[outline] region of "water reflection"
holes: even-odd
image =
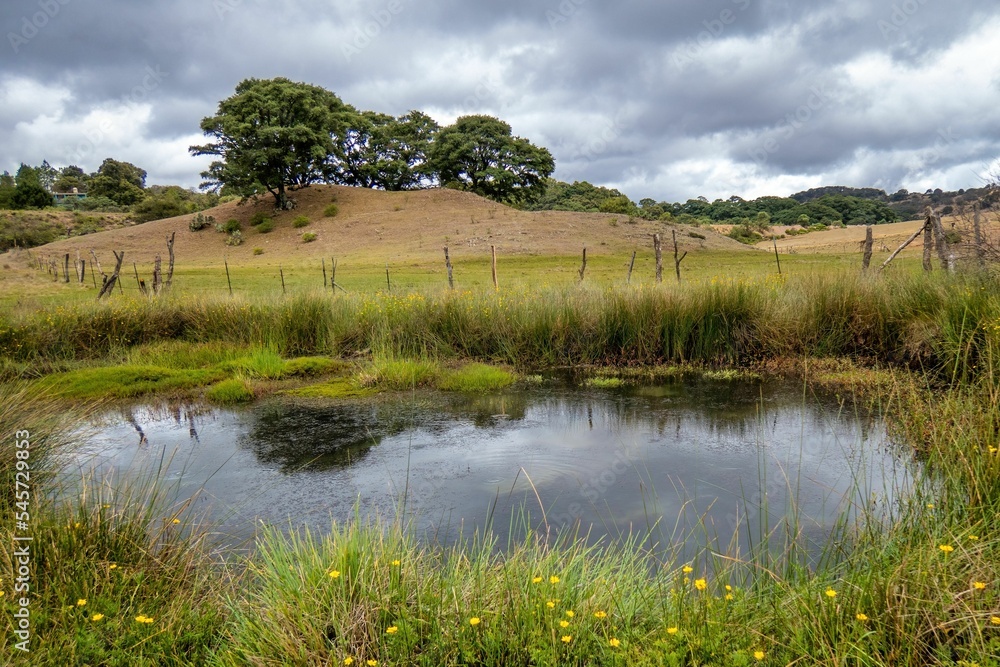
[[[527,390],[484,396],[463,396],[428,392],[337,403],[278,399],[244,410],[207,410],[201,406],[139,407],[106,416],[83,441],[68,468],[91,465],[117,474],[146,469],[168,458],[165,477],[176,482],[181,498],[201,490],[196,508],[206,511],[225,533],[235,538],[250,537],[261,520],[282,525],[308,525],[321,530],[333,520],[349,520],[355,512],[392,518],[402,511],[420,533],[447,542],[490,521],[504,542],[504,533],[522,510],[554,530],[578,529],[594,538],[640,530],[662,544],[685,540],[691,531],[708,531],[726,545],[734,531],[755,539],[775,527],[793,509],[804,540],[821,544],[846,506],[878,500],[889,505],[911,482],[910,460],[889,443],[878,414],[785,383],[697,382],[618,390],[576,389],[556,381]]]

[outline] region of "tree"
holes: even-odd
[[[14,178],[10,175],[8,171],[4,171],[0,176],[0,209],[10,209],[14,208],[15,182]]]
[[[224,188],[245,198],[267,191],[273,195],[277,209],[291,208],[287,192],[324,180],[330,169],[328,157],[336,152],[338,142],[347,128],[353,111],[333,93],[323,88],[282,78],[268,79],[246,79],[237,86],[234,95],[220,102],[216,115],[202,119],[201,130],[215,142],[189,148],[191,154],[217,156],[222,159],[213,162],[201,176],[206,179],[201,188],[216,191]]]
[[[145,197],[144,186],[145,188],[146,171],[128,162],[121,162],[108,157],[103,162],[97,172],[90,180],[88,191],[88,195],[92,197],[106,197],[119,206],[130,206],[139,202]]]
[[[526,139],[512,136],[510,124],[496,118],[482,115],[460,117],[454,124],[441,130],[435,139],[431,149],[429,164],[444,185],[453,184],[461,188],[501,202],[516,204],[530,203],[543,194],[547,179],[554,169],[554,160],[547,148],[534,146]]]
[[[86,193],[87,191],[90,178],[79,166],[71,165],[61,169],[52,187],[54,192],[66,193],[72,192],[75,187],[78,192]]]
[[[18,209],[33,208],[42,208],[53,205],[52,195],[41,185],[37,169],[22,163],[15,176],[15,188],[13,196],[13,207]]]
[[[412,111],[405,115],[395,118],[389,115],[366,111],[355,115],[340,141],[336,154],[331,156],[328,180],[342,184],[395,191],[418,188],[431,182],[433,174],[427,164],[427,158],[434,136],[440,128],[434,120],[420,111]]]

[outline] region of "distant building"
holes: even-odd
[[[56,205],[69,201],[79,201],[85,199],[88,195],[85,193],[80,193],[77,188],[74,187],[71,192],[65,193],[53,193],[54,202]]]

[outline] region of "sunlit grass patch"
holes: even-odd
[[[366,369],[359,373],[358,379],[362,386],[384,390],[405,390],[420,387],[428,387],[433,385],[441,373],[441,367],[436,361],[420,359],[377,358]]]
[[[193,389],[210,384],[225,377],[225,373],[217,369],[178,369],[153,366],[113,366],[96,368],[84,368],[48,376],[38,381],[41,388],[49,390],[57,397],[75,399],[108,398],[130,398],[153,394],[165,396],[186,393]]]
[[[458,369],[445,372],[437,384],[438,388],[447,391],[473,392],[498,390],[513,384],[517,377],[507,370],[479,363],[466,364]]]
[[[205,393],[206,399],[211,402],[222,405],[230,405],[254,401],[255,395],[252,385],[247,380],[240,378],[231,378],[222,381],[210,387]]]
[[[358,398],[372,395],[376,393],[374,389],[361,386],[356,380],[348,378],[337,378],[328,381],[282,391],[281,394],[305,398],[318,398],[333,399]]]

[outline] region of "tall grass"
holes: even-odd
[[[576,364],[648,364],[688,362],[733,365],[784,355],[841,356],[929,366],[976,375],[998,360],[983,358],[984,346],[999,335],[1000,308],[997,280],[982,277],[904,276],[881,279],[845,274],[769,280],[720,280],[694,285],[593,290],[581,288],[535,292],[524,290],[351,295],[303,294],[285,299],[205,299],[192,302],[129,300],[28,313],[0,315],[0,354],[13,361],[103,358],[122,350],[175,339],[269,349],[282,356],[371,354],[401,358],[461,356],[525,367]]]

